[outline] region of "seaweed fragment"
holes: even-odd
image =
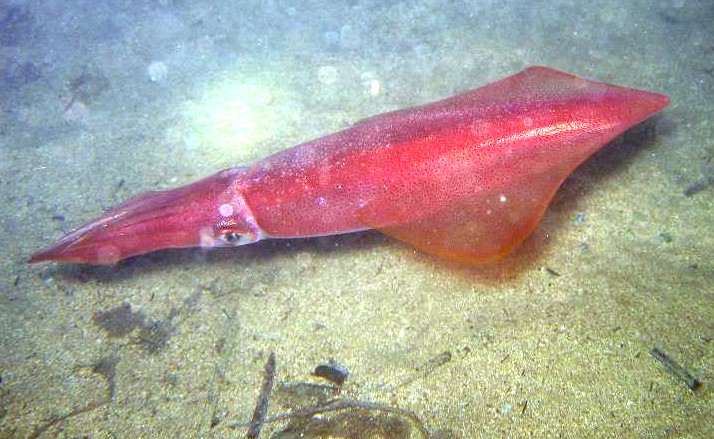
[[[336,398],[340,393],[341,389],[332,385],[307,382],[282,382],[277,385],[276,392],[278,397],[283,406],[294,408],[302,406],[317,406],[326,404],[327,402]]]
[[[253,416],[250,421],[226,424],[229,429],[248,428],[246,438],[253,439],[258,438],[262,425],[284,421],[288,424],[271,435],[271,439],[312,438],[333,437],[337,438],[366,439],[380,438],[389,439],[411,439],[415,430],[422,439],[429,439],[429,435],[420,419],[410,411],[384,404],[339,397],[342,388],[335,385],[328,385],[303,382],[291,383],[282,383],[278,386],[279,396],[289,396],[289,401],[281,401],[282,405],[292,408],[289,412],[266,418],[269,397],[271,393],[276,369],[274,355],[271,353],[265,366],[264,379]],[[446,361],[445,357],[451,358],[448,352],[437,357],[437,362]],[[444,438],[454,437],[448,435]]]
[[[411,437],[412,427],[407,419],[387,413],[357,412],[338,413],[331,417],[313,417],[294,420],[284,429],[271,436],[272,439],[291,439],[295,437],[308,438],[323,438],[327,437],[363,439],[381,438],[398,439]]]
[[[312,438],[329,436],[336,437],[348,437],[354,439],[366,439],[376,437],[381,437],[389,439],[405,439],[411,437],[412,427],[423,439],[428,439],[429,435],[420,419],[411,411],[378,403],[343,398],[330,401],[324,405],[297,410],[267,418],[262,423],[272,423],[286,420],[290,421],[286,428],[270,437],[274,439],[285,439],[295,437]],[[244,428],[251,423],[230,423],[229,428]],[[334,414],[331,418],[328,414]]]

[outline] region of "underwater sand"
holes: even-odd
[[[420,424],[431,438],[620,437],[714,438],[714,220],[714,27],[714,7],[706,1],[560,2],[483,1],[473,2],[184,2],[167,0],[148,2],[3,2],[0,6],[0,239],[0,437],[167,437],[208,438],[245,437],[245,430],[230,425],[251,420],[269,353],[275,353],[276,369],[268,416],[319,407],[329,398],[359,402],[339,410],[264,425],[261,437],[339,437],[420,438]],[[429,102],[486,84],[537,63],[595,79],[668,94],[673,102],[666,110],[598,152],[565,182],[537,231],[515,255],[499,263],[474,269],[448,265],[374,232],[308,240],[274,241],[236,249],[163,251],[107,267],[25,263],[30,254],[103,210],[139,192],[175,187],[231,166],[246,164],[293,145],[345,127],[369,115]],[[703,384],[694,392],[649,354],[659,347]],[[340,389],[311,375],[316,366],[334,362],[350,372]]]

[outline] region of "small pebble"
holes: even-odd
[[[584,212],[578,212],[575,218],[574,223],[576,225],[582,225],[585,219],[585,216]]]
[[[331,363],[318,365],[314,370],[312,374],[317,377],[323,378],[337,385],[337,386],[341,386],[349,375],[347,369],[340,365],[330,362]]]

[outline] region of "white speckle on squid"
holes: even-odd
[[[218,208],[219,214],[223,217],[229,217],[233,215],[234,211],[233,207],[229,204],[227,203],[223,203],[225,204],[221,204]]]
[[[499,198],[499,201],[502,203],[506,203],[507,199],[507,197],[503,194],[501,194]]]
[[[317,206],[322,207],[326,206],[327,204],[327,200],[323,197],[321,196],[316,199],[316,202]]]

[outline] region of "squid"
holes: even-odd
[[[665,108],[670,100],[665,95],[598,82],[544,67],[531,67],[512,76],[444,100],[373,116],[341,131],[287,149],[244,167],[230,168],[193,183],[170,190],[145,193],[119,205],[32,255],[28,262],[57,261],[88,264],[110,264],[129,257],[168,248],[241,246],[265,239],[308,238],[374,229],[436,257],[463,263],[481,263],[503,258],[519,246],[534,230],[564,179],[589,157],[624,132]]]

